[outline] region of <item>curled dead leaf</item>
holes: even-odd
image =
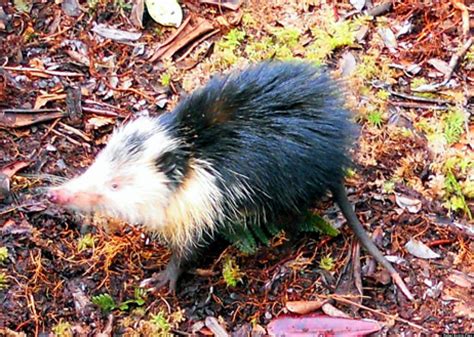
[[[409,210],[407,211],[414,214],[419,212],[422,206],[422,205],[421,201],[415,198],[408,197],[398,193],[395,193],[395,200],[398,206],[404,209]]]
[[[321,308],[323,312],[329,316],[334,317],[345,318],[349,319],[351,318],[349,315],[342,311],[336,308],[336,307],[329,303],[324,303]]]
[[[319,301],[289,301],[286,303],[286,307],[290,312],[300,314],[305,314],[316,311],[317,310],[321,308],[327,301],[326,300],[323,300]]]
[[[425,259],[431,259],[438,258],[442,257],[440,255],[436,253],[427,246],[418,240],[412,239],[410,241],[405,244],[405,248],[408,252],[414,256]]]

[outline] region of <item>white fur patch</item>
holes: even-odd
[[[222,207],[222,202],[224,197],[217,186],[217,179],[211,165],[207,162],[203,160],[194,160],[190,165],[190,171],[184,182],[172,196],[166,210],[166,224],[161,233],[165,240],[170,242],[179,249],[185,250],[197,244],[205,232],[211,234],[216,230],[215,226],[217,222],[223,220]]]
[[[145,117],[141,117],[120,128],[116,129],[110,138],[107,145],[99,155],[105,157],[105,160],[110,160],[111,162],[113,158],[122,153],[129,139],[135,134],[144,135],[148,135],[143,145],[145,149],[144,155],[140,158],[145,162],[158,158],[160,154],[174,150],[179,145],[176,139],[170,137],[164,127],[159,123],[157,118]]]

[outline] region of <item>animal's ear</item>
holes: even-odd
[[[188,167],[188,162],[189,154],[183,151],[176,149],[175,150],[166,152],[162,154],[155,160],[155,164],[157,168],[167,176],[171,183],[175,185],[179,185],[183,179],[187,171]]]
[[[167,175],[168,175],[173,171],[176,169],[176,160],[175,155],[171,152],[166,152],[162,154],[155,160],[155,165],[159,170]]]

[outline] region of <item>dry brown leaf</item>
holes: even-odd
[[[66,94],[44,94],[37,97],[34,105],[34,109],[39,109],[45,106],[48,102],[53,101],[63,100],[66,98]]]
[[[321,308],[327,301],[326,300],[322,300],[320,301],[288,301],[286,304],[286,308],[291,312],[299,314],[306,314],[317,310]]]

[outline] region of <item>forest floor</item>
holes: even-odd
[[[376,1],[365,9],[366,1],[342,1],[329,5],[314,1],[250,1],[186,0],[179,2],[185,16],[179,28],[160,26],[146,14],[141,20],[140,1],[26,1],[0,2],[0,336],[97,336],[216,335],[255,336],[269,334],[321,333],[326,325],[342,334],[408,335],[474,332],[474,228],[472,222],[474,189],[473,90],[474,51],[470,25],[474,8],[465,6],[463,1]],[[382,251],[393,262],[416,299],[410,302],[391,282],[387,274],[361,249],[330,199],[320,201],[314,211],[340,230],[337,236],[306,234],[289,241],[283,232],[253,254],[242,254],[235,246],[213,250],[197,269],[183,276],[175,296],[163,291],[150,293],[137,285],[166,264],[169,252],[138,229],[106,219],[88,219],[53,206],[44,197],[45,188],[86,168],[104,145],[114,126],[139,115],[157,115],[172,109],[180,97],[205,83],[211,75],[269,58],[282,59],[304,59],[328,67],[336,77],[343,77],[348,104],[362,130],[354,151],[356,167],[345,182],[358,215]],[[223,269],[230,271],[236,285],[223,276]],[[107,226],[89,226],[100,221]]]

